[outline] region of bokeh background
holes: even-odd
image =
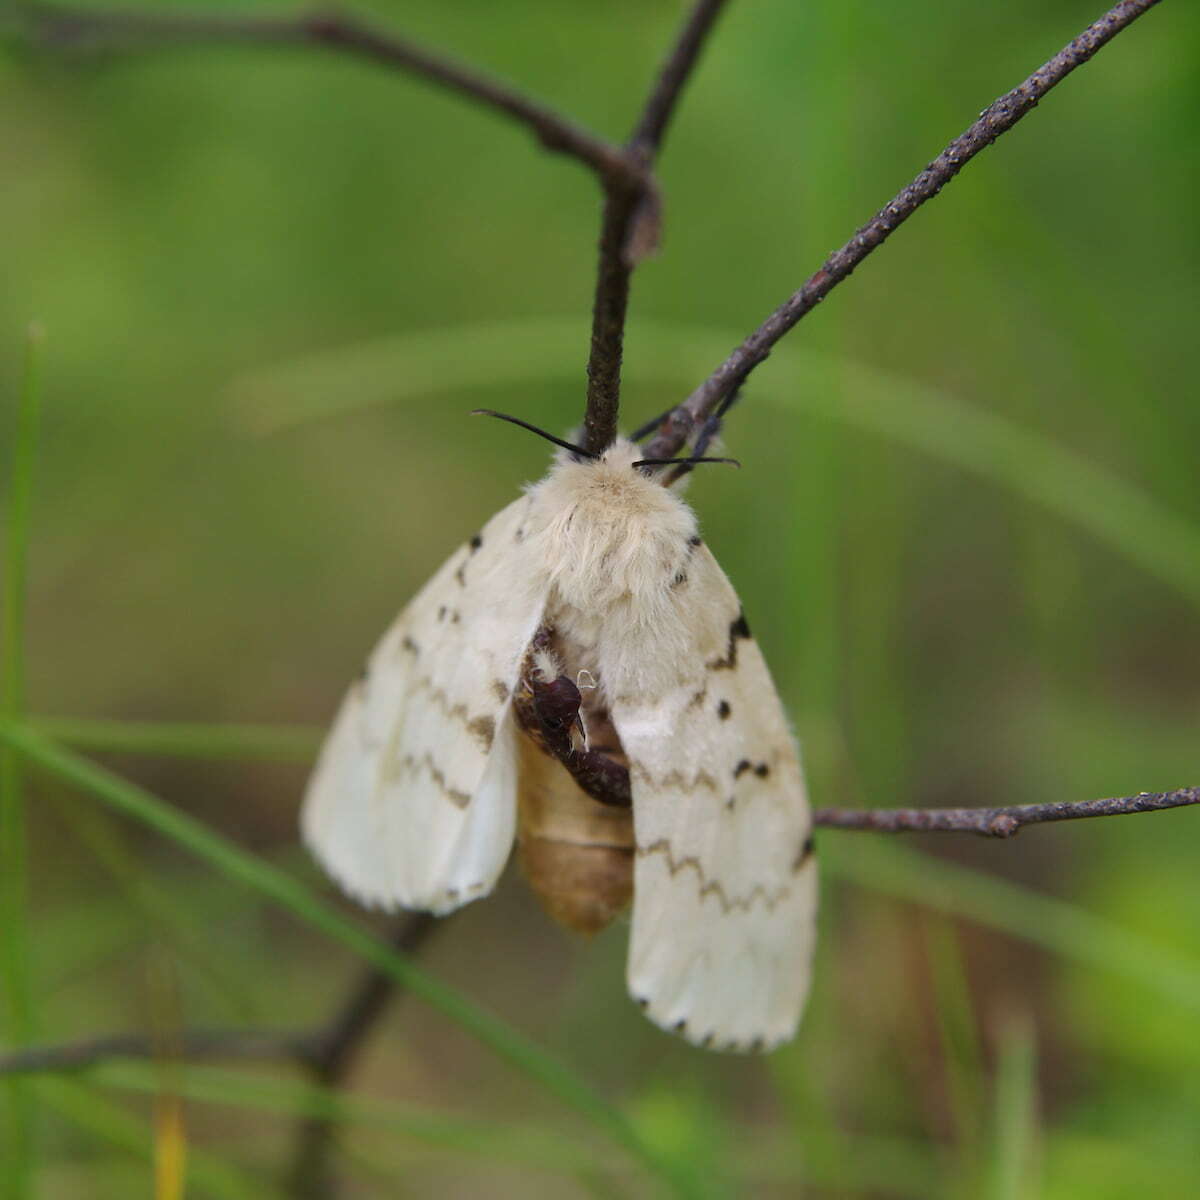
[[[580,417],[599,198],[591,176],[494,115],[403,76],[320,52],[247,47],[64,59],[30,53],[13,34],[0,59],[0,433],[8,469],[27,321],[44,323],[45,410],[36,466],[26,646],[30,712],[67,740],[335,900],[296,842],[308,732],[325,723],[371,641],[453,547],[546,466],[541,442],[465,413],[483,404],[562,430]],[[1200,11],[1167,2],[1115,41],[906,225],[755,374],[726,434],[744,470],[703,472],[690,489],[712,548],[738,587],[804,744],[814,802],[852,806],[990,804],[1083,799],[1200,784],[1200,408],[1197,404]],[[799,1039],[764,1061],[709,1057],[656,1031],[624,997],[622,926],[585,945],[552,928],[512,871],[495,896],[452,919],[421,955],[425,967],[562,1059],[715,1196],[1180,1197],[1200,1194],[1200,813],[1178,812],[1030,829],[1014,842],[823,833],[824,891],[815,990]],[[721,22],[671,131],[660,171],[667,205],[663,252],[635,277],[624,406],[631,425],[676,400],[977,113],[1099,14],[1098,0],[886,6],[853,0],[737,0]],[[362,967],[354,956],[171,841],[115,815],[95,797],[33,772],[28,781],[30,900],[22,925],[39,1042],[132,1031],[319,1022]],[[342,1123],[339,1168],[350,1196],[651,1196],[669,1186],[444,1016],[410,997],[390,1012],[351,1081],[378,1108]],[[234,1075],[130,1067],[35,1080],[37,1196],[177,1195],[163,1160],[163,1096],[181,1097],[192,1196],[282,1195],[302,1080],[259,1062]],[[377,1],[355,10],[506,77],[609,136],[622,137],[683,6],[674,0]],[[161,754],[133,752],[147,722],[197,722]],[[210,723],[296,727],[296,744],[248,729],[236,755]]]

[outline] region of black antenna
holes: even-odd
[[[548,441],[581,457],[593,459],[601,456],[557,437],[519,418],[493,410],[485,409],[471,410],[471,415],[486,415],[497,418],[516,425],[536,434]]]
[[[740,468],[741,464],[739,460],[725,457],[689,457],[685,458],[652,458],[639,460],[632,463],[633,467],[672,465],[678,465],[685,464],[690,466],[701,463],[720,464],[729,464]]]

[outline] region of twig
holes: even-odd
[[[330,1088],[336,1087],[346,1079],[367,1039],[396,995],[396,984],[392,978],[375,969],[366,969],[330,1022],[308,1042],[305,1061],[314,1082]],[[291,1173],[291,1194],[304,1200],[324,1200],[337,1192],[331,1162],[336,1126],[328,1116],[317,1116],[304,1121],[298,1130]],[[405,954],[415,954],[441,923],[429,913],[413,913],[406,917],[392,939],[393,946]]]
[[[36,45],[57,51],[142,49],[228,43],[313,47],[342,52],[419,76],[504,113],[528,127],[546,149],[572,157],[591,167],[604,181],[638,189],[648,184],[632,157],[620,147],[601,138],[499,80],[396,35],[377,30],[348,15],[320,11],[288,17],[246,17],[200,14],[164,15],[134,10],[79,9],[38,3],[22,5],[22,17]]]
[[[871,810],[819,809],[814,813],[814,824],[830,828],[888,833],[911,832],[966,832],[994,838],[1011,838],[1025,825],[1070,820],[1142,813],[1200,804],[1199,787],[1178,789],[1167,793],[1141,793],[1135,796],[1076,802],[1064,802],[985,808],[880,809]]]
[[[185,1059],[290,1060],[306,1068],[318,1082],[332,1086],[344,1079],[357,1052],[394,995],[394,985],[368,970],[330,1023],[316,1031],[192,1030],[178,1034],[178,1053]],[[824,828],[885,833],[924,832],[965,832],[993,838],[1011,838],[1025,825],[1058,821],[1136,814],[1200,804],[1200,786],[1163,793],[1142,793],[1128,797],[993,808],[879,809],[875,810],[817,809],[813,823]],[[0,1054],[0,1076],[81,1070],[115,1058],[151,1058],[161,1052],[161,1040],[145,1034],[122,1034],[62,1045],[23,1049]],[[440,922],[427,914],[415,914],[398,934],[394,944],[412,954]],[[307,1154],[327,1154],[329,1123],[315,1120],[304,1126],[309,1135],[301,1143]]]
[[[673,410],[645,451],[647,457],[669,457],[678,454],[692,430],[728,395],[735,391],[755,367],[767,358],[773,346],[925,202],[935,196],[976,155],[1013,126],[1039,103],[1042,97],[1159,0],[1122,0],[1014,89],[987,106],[979,118],[822,265],[803,286],[751,333],[697,389]]]
[[[70,1044],[26,1048],[0,1054],[0,1077],[21,1074],[54,1073],[83,1070],[112,1059],[152,1059],[163,1053],[162,1039],[156,1035],[130,1033],[105,1036]],[[311,1051],[312,1033],[299,1031],[217,1029],[183,1031],[173,1037],[172,1051],[189,1060],[229,1059],[307,1062]]]
[[[704,44],[726,0],[697,0],[677,35],[672,48],[660,68],[625,151],[629,161],[642,169],[641,181],[632,185],[614,177],[606,178],[589,358],[587,369],[588,386],[583,429],[583,446],[598,454],[614,440],[617,431],[624,332],[631,274],[638,263],[657,248],[661,220],[660,201],[651,170],[668,124]]]
[[[611,187],[606,190],[602,218],[587,375],[586,400],[582,434],[582,447],[595,454],[602,452],[613,440],[617,431],[624,332],[631,277],[635,264],[627,249],[631,230],[642,195],[635,189]]]
[[[651,168],[685,84],[725,0],[697,0],[659,72],[627,146],[617,147],[497,80],[397,36],[381,32],[347,16],[321,12],[286,18],[225,17],[202,14],[165,16],[128,10],[104,11],[35,4],[23,5],[24,19],[39,45],[56,50],[145,48],[231,42],[265,45],[307,45],[354,54],[425,78],[511,116],[531,129],[546,148],[571,156],[593,168],[603,186],[604,203],[587,374],[587,395],[582,444],[594,453],[602,450],[616,437],[623,341],[631,273],[638,262],[657,248],[662,206]]]
[[[1142,793],[1131,797],[986,808],[891,809],[857,810],[827,808],[814,811],[814,825],[832,828],[890,833],[911,832],[968,832],[990,837],[1011,838],[1023,825],[1106,816],[1125,815],[1200,804],[1200,788],[1185,788],[1166,793]],[[601,769],[592,760],[605,759],[601,753],[591,752],[585,765],[570,733],[580,719],[581,694],[566,676],[551,682],[531,680],[528,702],[518,696],[517,721],[543,752],[559,761],[588,795],[604,804],[628,808],[632,795],[628,768],[610,757]]]
[[[630,140],[630,145],[655,153],[660,146],[669,122],[677,107],[680,96],[716,20],[727,0],[698,0],[678,34],[674,46],[660,69],[656,82]]]
[[[329,1021],[314,1030],[285,1031],[255,1030],[189,1030],[173,1035],[171,1052],[186,1060],[290,1061],[305,1071],[315,1083],[332,1089],[345,1080],[363,1046],[398,991],[394,980],[374,969],[367,969],[359,976]],[[64,1045],[27,1048],[0,1054],[0,1077],[30,1074],[84,1070],[108,1060],[126,1058],[155,1059],[164,1052],[161,1037],[132,1033],[106,1036]],[[328,1117],[313,1117],[303,1122],[297,1134],[289,1194],[309,1200],[323,1200],[336,1194],[330,1161],[334,1144],[335,1121]],[[408,914],[392,938],[393,947],[407,954],[415,954],[441,923],[429,913]]]

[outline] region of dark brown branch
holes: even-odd
[[[1014,836],[1023,826],[1050,822],[1142,813],[1200,804],[1200,788],[1185,788],[1166,793],[1142,793],[1134,796],[1077,802],[1061,802],[992,808],[891,809],[860,810],[818,809],[814,814],[814,824],[830,828],[890,833],[903,832],[966,832],[988,837],[1007,838]]]
[[[308,1040],[304,1061],[315,1083],[331,1088],[339,1086],[349,1075],[369,1035],[375,1028],[397,993],[397,985],[394,978],[375,968],[366,968],[330,1022]],[[305,1200],[323,1200],[337,1192],[331,1162],[335,1139],[336,1124],[326,1115],[305,1120],[298,1130],[291,1172],[290,1194]],[[412,913],[405,918],[392,938],[393,947],[405,954],[415,954],[439,925],[438,919],[427,913]]]
[[[1200,804],[1200,788],[1185,788],[1166,793],[1141,793],[1132,797],[987,808],[885,809],[817,809],[813,815],[813,825],[830,828],[890,833],[911,832],[964,832],[999,838],[1013,837],[1024,825],[1107,816],[1126,815]],[[581,692],[566,676],[548,683],[536,679],[527,659],[522,671],[530,694],[519,693],[515,699],[519,725],[545,754],[560,761],[588,795],[604,804],[627,807],[633,802],[628,767],[610,758],[600,770],[593,761],[584,769],[581,765],[581,754],[570,733],[580,721]],[[545,629],[539,630],[532,645],[539,646],[550,636]],[[590,760],[602,760],[605,756],[595,751],[587,752]]]
[[[692,430],[766,358],[775,344],[818,304],[925,202],[936,195],[969,161],[1032,110],[1047,93],[1159,0],[1122,0],[1017,87],[987,107],[978,119],[821,266],[797,291],[735,349],[713,373],[675,409],[646,450],[647,457],[669,457],[678,454]]]
[[[364,1042],[395,994],[395,984],[373,969],[366,971],[329,1024],[315,1031],[195,1030],[177,1034],[175,1051],[188,1060],[289,1060],[307,1069],[317,1082],[333,1087],[344,1080]],[[886,833],[917,832],[965,832],[993,838],[1012,838],[1024,825],[1151,812],[1200,804],[1200,787],[1106,799],[990,808],[901,809],[852,810],[828,808],[814,811],[814,825],[827,828]],[[162,1053],[161,1039],[144,1034],[122,1034],[63,1045],[23,1049],[0,1054],[0,1076],[81,1070],[117,1058],[155,1058]],[[296,1183],[303,1179],[327,1181],[326,1165],[333,1129],[327,1120],[308,1121],[298,1147]],[[396,947],[412,954],[441,922],[427,914],[413,914],[394,938]],[[328,1189],[295,1194],[328,1195]]]
[[[320,11],[288,17],[244,17],[201,14],[163,15],[137,10],[94,10],[26,3],[21,14],[35,44],[56,51],[153,49],[224,43],[313,47],[342,52],[420,77],[504,113],[528,127],[548,150],[573,157],[591,167],[604,181],[638,189],[647,185],[634,161],[621,147],[609,143],[503,82],[400,37],[373,28],[348,15]]]
[[[528,127],[547,149],[574,157],[596,171],[605,192],[588,367],[583,446],[598,454],[616,437],[624,331],[631,273],[638,262],[658,247],[661,204],[651,167],[678,101],[725,0],[696,0],[659,72],[626,147],[615,146],[499,81],[395,35],[376,30],[349,16],[323,11],[283,18],[153,14],[137,10],[92,10],[41,4],[23,4],[20,13],[34,43],[51,50],[148,49],[218,43],[317,47],[347,53],[422,77],[504,113]]]
[[[654,154],[660,146],[683,89],[694,68],[700,53],[717,19],[727,0],[698,0],[679,33],[674,46],[660,69],[658,77],[631,138],[630,145]]]
[[[626,148],[627,159],[641,170],[641,180],[633,184],[610,176],[606,181],[587,379],[587,395],[582,444],[593,453],[602,452],[617,434],[624,332],[631,276],[636,265],[658,247],[662,207],[652,173],[654,160],[685,85],[725,0],[696,0],[659,72]]]
[[[586,400],[581,443],[591,454],[600,454],[616,438],[618,424],[623,341],[631,276],[636,263],[627,251],[632,228],[643,194],[637,189],[611,186],[606,189],[603,209],[587,374]],[[657,242],[656,235],[648,240]]]

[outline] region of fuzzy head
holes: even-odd
[[[562,454],[549,475],[533,490],[535,519],[545,566],[562,600],[582,610],[629,601],[632,613],[648,613],[657,607],[656,602],[687,558],[690,540],[696,533],[696,517],[684,501],[634,464],[643,457],[637,444],[620,437],[599,457],[581,460]]]

